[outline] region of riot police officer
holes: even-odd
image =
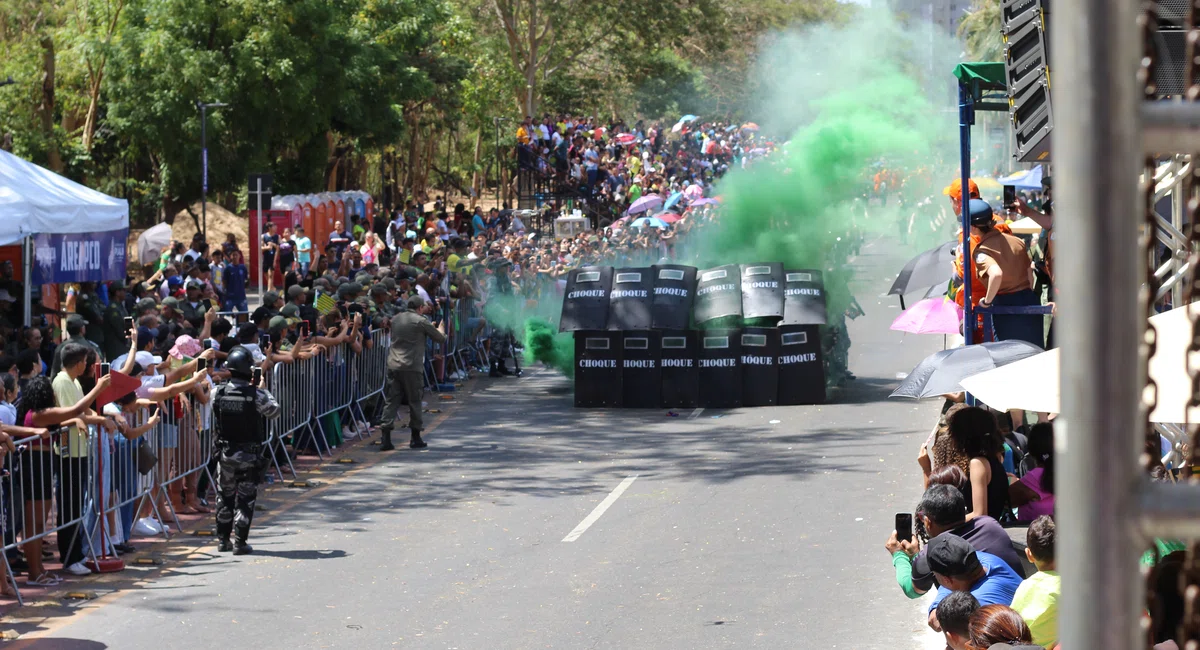
[[[278,417],[281,409],[272,394],[263,388],[261,378],[258,386],[251,385],[253,358],[249,350],[237,345],[228,354],[224,365],[232,378],[217,387],[213,397],[213,422],[216,429],[216,452],[218,456],[216,525],[219,542],[218,550],[224,552],[233,551],[233,555],[244,555],[253,552],[247,541],[255,506],[257,487],[267,463],[265,455],[266,419]]]

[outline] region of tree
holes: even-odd
[[[1004,46],[1001,31],[1001,16],[999,0],[974,0],[972,8],[963,19],[958,28],[958,34],[964,41],[968,58],[972,61],[1001,61],[1003,56]]]

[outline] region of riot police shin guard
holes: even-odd
[[[389,428],[383,428],[381,431],[381,439],[379,451],[389,451],[395,449],[392,439],[392,430]]]

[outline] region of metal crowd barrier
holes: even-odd
[[[165,402],[158,424],[129,439],[122,431],[135,433],[148,422],[149,413],[142,407],[120,413],[126,427],[113,433],[90,427],[82,446],[65,431],[46,440],[36,436],[14,442],[17,452],[6,455],[0,470],[0,505],[3,509],[3,578],[14,582],[11,561],[21,552],[40,559],[42,542],[52,534],[57,534],[60,549],[79,544],[84,558],[95,566],[97,557],[112,553],[114,544],[129,541],[135,523],[145,515],[161,522],[164,537],[171,538],[165,513],[182,529],[168,493],[174,485],[199,478],[213,459],[211,407],[189,392]],[[337,412],[365,417],[361,402],[382,393],[386,382],[386,359],[391,336],[381,330],[373,330],[370,345],[357,355],[346,345],[306,360],[275,365],[267,383],[281,406],[280,417],[268,422],[268,448],[280,478],[283,474],[278,455],[282,453],[293,476],[296,472],[283,444],[285,438],[309,431],[322,458],[330,451],[319,418]],[[153,451],[158,461],[144,473],[139,470],[139,448],[145,446]],[[17,602],[25,604],[18,588]],[[210,473],[210,488],[217,488]]]

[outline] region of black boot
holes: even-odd
[[[391,438],[391,430],[381,430],[381,442],[379,450],[381,452],[394,450],[395,448]]]
[[[218,552],[231,552],[234,548],[229,538],[220,538],[217,548]]]
[[[502,358],[498,363],[499,371],[502,376],[512,376],[513,372],[507,368],[505,361]]]
[[[500,364],[498,360],[492,359],[490,362],[490,366],[489,377],[497,378],[502,376],[502,375],[499,369]]]
[[[252,547],[243,540],[236,540],[233,546],[232,555],[247,555],[252,553],[253,551]]]
[[[411,439],[410,444],[410,448],[417,449],[425,448],[428,446],[427,443],[422,440],[419,430],[413,430]]]

